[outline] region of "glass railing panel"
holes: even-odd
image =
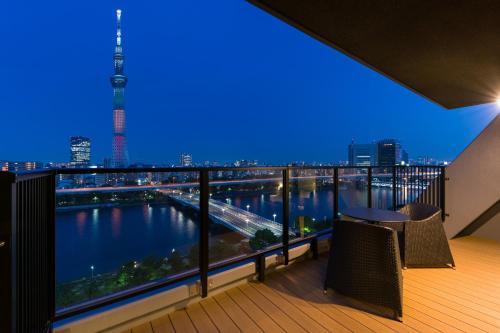
[[[392,210],[393,202],[393,172],[392,168],[372,168],[372,207],[382,209]]]
[[[368,207],[368,168],[339,168],[338,173],[339,199],[339,210],[341,213],[343,209],[355,207]]]
[[[233,170],[229,171],[218,171],[210,172],[209,219],[209,264],[220,263],[231,259],[244,257],[257,251],[265,249],[282,242],[282,187],[283,187],[281,170]]]
[[[56,309],[66,308],[76,304],[105,296],[134,287],[174,278],[180,274],[198,270],[199,212],[197,205],[190,205],[177,199],[182,196],[199,193],[199,172],[154,173],[108,174],[78,174],[58,175],[56,183]]]
[[[290,228],[294,233],[296,237],[304,237],[332,227],[334,208],[334,186],[333,169],[329,168],[321,169],[304,169],[292,169],[290,172],[290,210],[289,214],[290,220]]]

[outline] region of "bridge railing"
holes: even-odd
[[[265,275],[264,257],[272,253],[278,254],[286,266],[289,260],[289,249],[298,244],[310,242],[313,254],[317,254],[317,240],[331,233],[331,223],[347,207],[361,206],[396,209],[410,202],[418,201],[440,206],[444,212],[444,190],[445,168],[435,166],[353,167],[330,166],[306,167],[254,167],[79,169],[58,169],[22,174],[0,173],[0,197],[3,203],[0,227],[0,256],[7,264],[7,272],[0,274],[0,306],[12,310],[0,313],[0,331],[39,331],[41,326],[135,297],[180,283],[199,281],[199,294],[204,298],[209,292],[208,278],[215,270],[254,260],[261,280]],[[45,261],[38,262],[35,253]]]

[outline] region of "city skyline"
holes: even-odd
[[[498,112],[493,104],[447,112],[433,104],[260,11],[247,3],[234,3],[226,1],[214,7],[200,3],[194,11],[188,10],[188,4],[175,3],[166,11],[166,5],[158,2],[140,6],[131,2],[102,4],[92,1],[85,4],[61,4],[48,10],[36,2],[30,8],[12,3],[8,5],[11,15],[3,15],[2,27],[13,31],[6,37],[5,46],[13,51],[0,55],[0,69],[4,74],[0,81],[0,106],[14,122],[24,124],[21,131],[5,122],[0,131],[0,141],[15,143],[0,146],[0,160],[37,160],[58,162],[67,160],[67,138],[76,135],[90,137],[93,143],[93,163],[99,163],[110,154],[109,108],[112,104],[108,84],[110,47],[115,28],[113,16],[117,7],[127,11],[127,69],[132,85],[127,99],[128,135],[134,138],[129,148],[133,153],[131,163],[166,163],[176,161],[181,151],[188,151],[198,161],[232,161],[242,159],[263,161],[270,164],[281,164],[296,160],[329,162],[346,159],[345,148],[353,136],[359,142],[369,142],[386,137],[394,137],[401,141],[412,156],[431,156],[442,159],[453,159],[485,126]],[[18,20],[22,15],[37,24],[41,38],[28,44],[18,43],[19,36],[28,34]],[[44,83],[26,95],[24,85],[26,76],[36,77]],[[27,50],[36,49],[39,54],[34,59]],[[206,34],[196,34],[202,26]],[[205,13],[216,22],[203,17]],[[423,108],[427,117],[420,116]],[[80,24],[70,24],[76,19]]]

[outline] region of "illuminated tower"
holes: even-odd
[[[116,12],[117,18],[117,24],[116,45],[114,55],[114,74],[110,77],[113,90],[113,131],[112,154],[112,166],[117,168],[129,166],[129,161],[126,138],[125,131],[125,121],[124,98],[124,89],[127,83],[127,78],[124,74],[123,67],[123,63],[124,59],[121,42],[121,11],[119,8]]]

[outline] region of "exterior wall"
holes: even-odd
[[[446,208],[447,217],[444,225],[448,237],[451,238],[455,236],[496,202],[500,197],[500,115],[497,115],[483,131],[455,160],[446,170],[446,175],[449,180],[446,183]]]
[[[497,213],[496,215],[485,224],[472,234],[473,236],[490,239],[495,240],[500,242],[500,213]]]

